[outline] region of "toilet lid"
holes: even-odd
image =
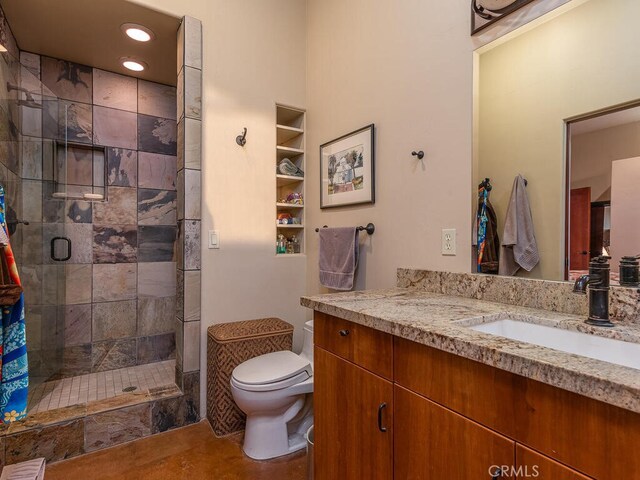
[[[296,380],[294,384],[304,380],[312,376],[312,368],[309,361],[290,351],[280,351],[255,357],[237,366],[233,371],[232,376],[235,381],[250,387],[266,386],[272,384],[281,383],[289,379]]]

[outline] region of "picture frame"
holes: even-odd
[[[320,205],[321,209],[363,204],[375,204],[375,124],[371,124],[325,143],[320,146]]]
[[[508,15],[534,1],[535,0],[470,0],[471,6],[471,35],[474,35],[493,24],[502,18]]]

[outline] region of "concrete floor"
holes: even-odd
[[[73,480],[77,479],[106,480],[177,480],[181,479],[196,480],[214,479],[219,480],[306,480],[307,462],[305,451],[299,453],[269,461],[254,461],[245,456],[241,449],[242,435],[238,434],[220,439],[215,437],[207,421],[203,421],[198,424],[167,432],[51,465],[46,470],[46,480]]]

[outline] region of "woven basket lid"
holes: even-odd
[[[244,339],[278,335],[291,333],[294,327],[281,319],[273,317],[274,318],[267,318],[227,323],[214,325],[208,328],[208,335],[219,343],[225,343]]]

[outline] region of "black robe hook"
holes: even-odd
[[[242,134],[237,136],[236,139],[236,143],[240,146],[244,147],[246,143],[246,139],[247,129],[245,126],[243,133]]]

